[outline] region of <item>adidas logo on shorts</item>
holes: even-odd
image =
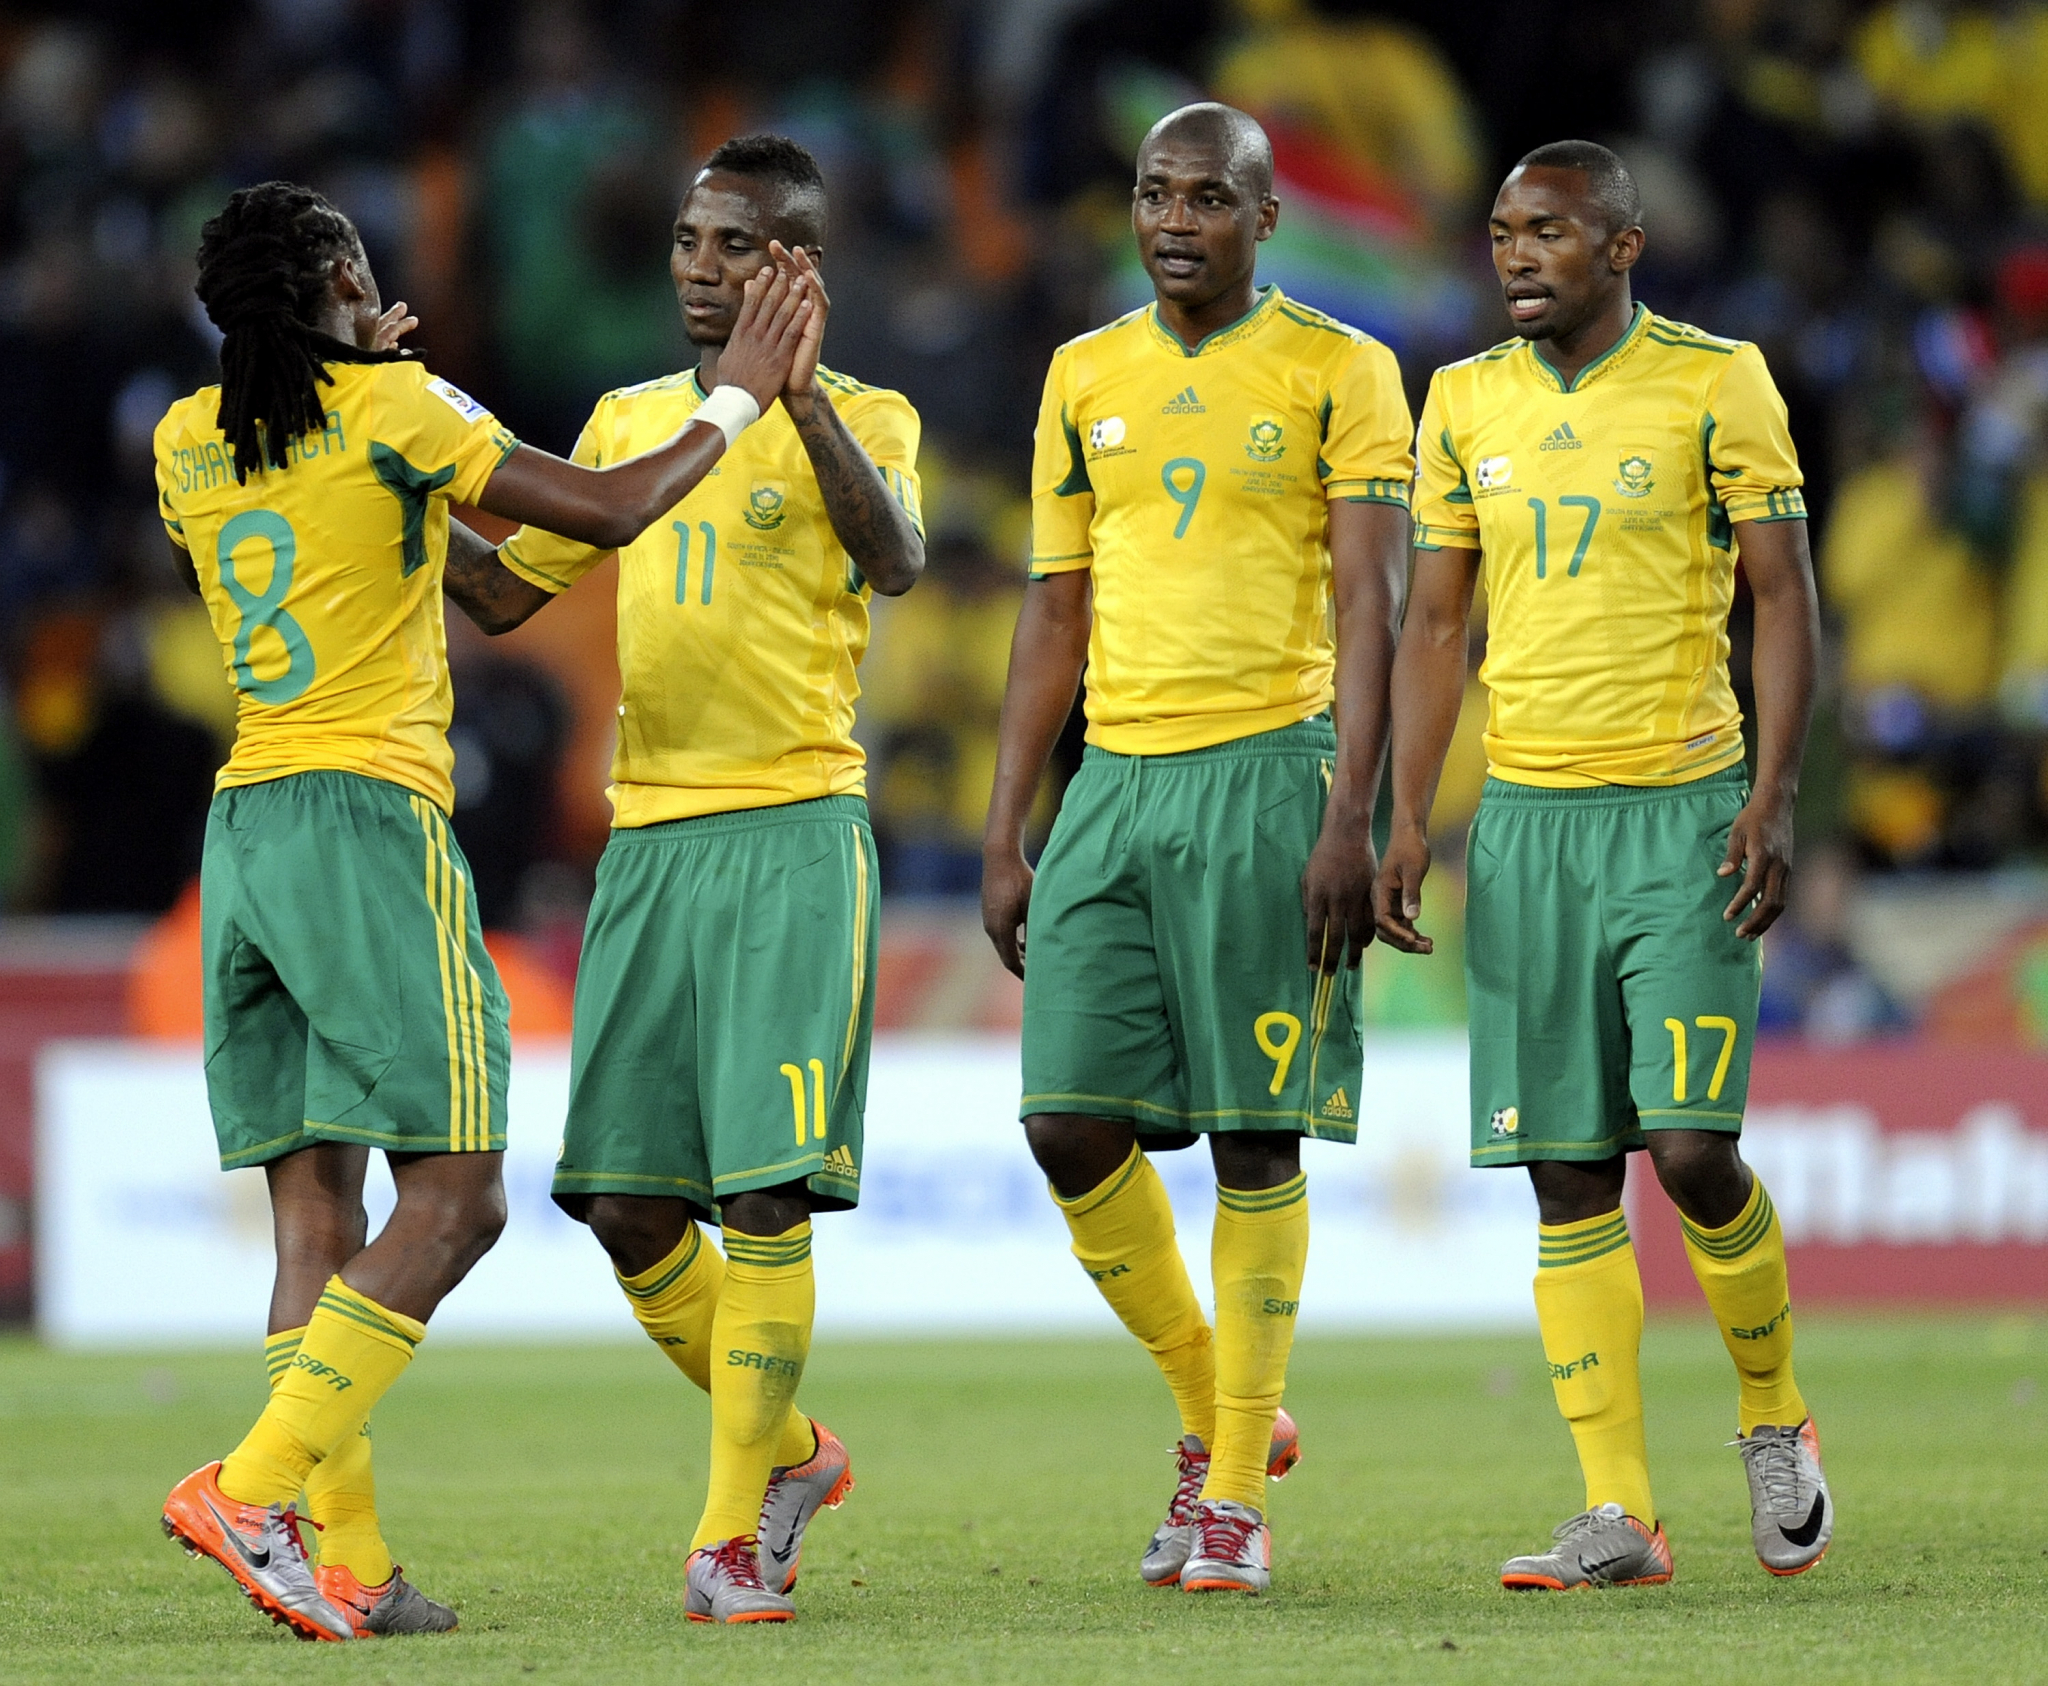
[[[1323,1103],[1320,1109],[1321,1116],[1335,1120],[1350,1122],[1355,1119],[1355,1112],[1343,1088],[1339,1086]]]
[[[859,1180],[859,1169],[848,1147],[842,1144],[833,1149],[825,1158],[821,1170],[855,1181]]]

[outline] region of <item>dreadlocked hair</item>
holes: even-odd
[[[202,227],[196,292],[210,319],[222,333],[220,425],[231,447],[238,483],[265,464],[287,468],[292,441],[325,426],[325,407],[317,387],[333,380],[326,364],[399,361],[407,352],[365,350],[322,333],[310,324],[324,300],[334,261],[360,251],[359,235],[350,220],[319,193],[295,184],[273,181],[233,192],[225,208]]]

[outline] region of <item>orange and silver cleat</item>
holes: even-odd
[[[1152,1537],[1141,1559],[1141,1575],[1150,1586],[1162,1587],[1176,1586],[1194,1545],[1194,1512],[1210,1467],[1210,1454],[1197,1436],[1187,1434],[1176,1449],[1178,1470],[1176,1486],[1165,1518]],[[1299,1432],[1293,1417],[1283,1408],[1277,1412],[1269,1448],[1268,1478],[1281,1481],[1301,1459]]]
[[[1551,1551],[1509,1559],[1501,1571],[1501,1585],[1511,1590],[1570,1590],[1582,1587],[1665,1584],[1673,1577],[1672,1555],[1661,1526],[1654,1528],[1625,1513],[1619,1504],[1610,1502],[1578,1514],[1554,1530],[1555,1545]]]
[[[788,1595],[797,1583],[804,1532],[820,1509],[838,1507],[856,1484],[844,1444],[825,1426],[811,1418],[816,1450],[803,1464],[776,1467],[771,1473],[759,1520],[759,1559],[765,1583]]]
[[[320,1565],[314,1573],[318,1590],[329,1604],[346,1614],[356,1639],[452,1631],[459,1625],[456,1612],[429,1599],[404,1578],[402,1570],[395,1567],[389,1579],[375,1587],[365,1587],[345,1565]]]
[[[340,1642],[356,1637],[350,1618],[322,1596],[307,1560],[296,1511],[281,1505],[259,1506],[228,1498],[218,1486],[219,1461],[193,1472],[174,1487],[163,1505],[163,1531],[192,1555],[212,1558],[230,1573],[256,1608],[304,1640]]]
[[[690,1621],[726,1624],[791,1621],[794,1617],[794,1605],[788,1597],[768,1589],[762,1578],[753,1536],[739,1536],[694,1550],[687,1560],[685,1614]]]

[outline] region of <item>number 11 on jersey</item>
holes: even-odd
[[[703,543],[700,596],[701,605],[709,605],[712,599],[717,544],[715,528],[711,522],[705,521],[697,524],[697,532],[701,534]],[[692,537],[690,525],[683,521],[674,521],[671,526],[678,536],[675,593],[675,602],[680,605],[687,601],[688,575]]]

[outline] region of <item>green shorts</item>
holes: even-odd
[[[220,791],[210,805],[202,867],[205,1069],[223,1169],[265,1163],[318,1141],[353,1142],[407,1153],[503,1150],[509,1061],[508,1006],[495,967],[484,947],[466,861],[444,814],[428,800],[392,782],[340,771],[311,771]]]
[[[1322,822],[1337,740],[1326,717],[1204,749],[1171,755],[1127,756],[1089,747],[1071,784],[1036,875],[1028,919],[1022,1058],[1022,1115],[1069,1113],[1131,1120],[1144,1135],[1186,1138],[1190,1132],[1272,1130],[1354,1141],[1362,1061],[1357,970],[1326,976],[1310,971],[1299,885]]]
[[[863,798],[842,796],[614,831],[600,863],[576,986],[569,1115],[552,1188],[557,1204],[580,1221],[591,1193],[681,1197],[699,1217],[735,1194],[803,1180],[817,1209],[851,1209],[858,1201],[864,1107],[873,1019],[878,907],[874,843]]]
[[[1717,877],[1732,823],[1748,798],[1746,776],[1739,766],[1678,787],[1538,788],[1489,779],[1469,838],[1465,944],[1469,989],[1473,1164],[1495,1165],[1547,1160],[1595,1161],[1642,1147],[1646,1130],[1675,1128],[1739,1132],[1745,1107],[1761,980],[1761,945],[1741,939],[1722,915],[1740,880]]]

